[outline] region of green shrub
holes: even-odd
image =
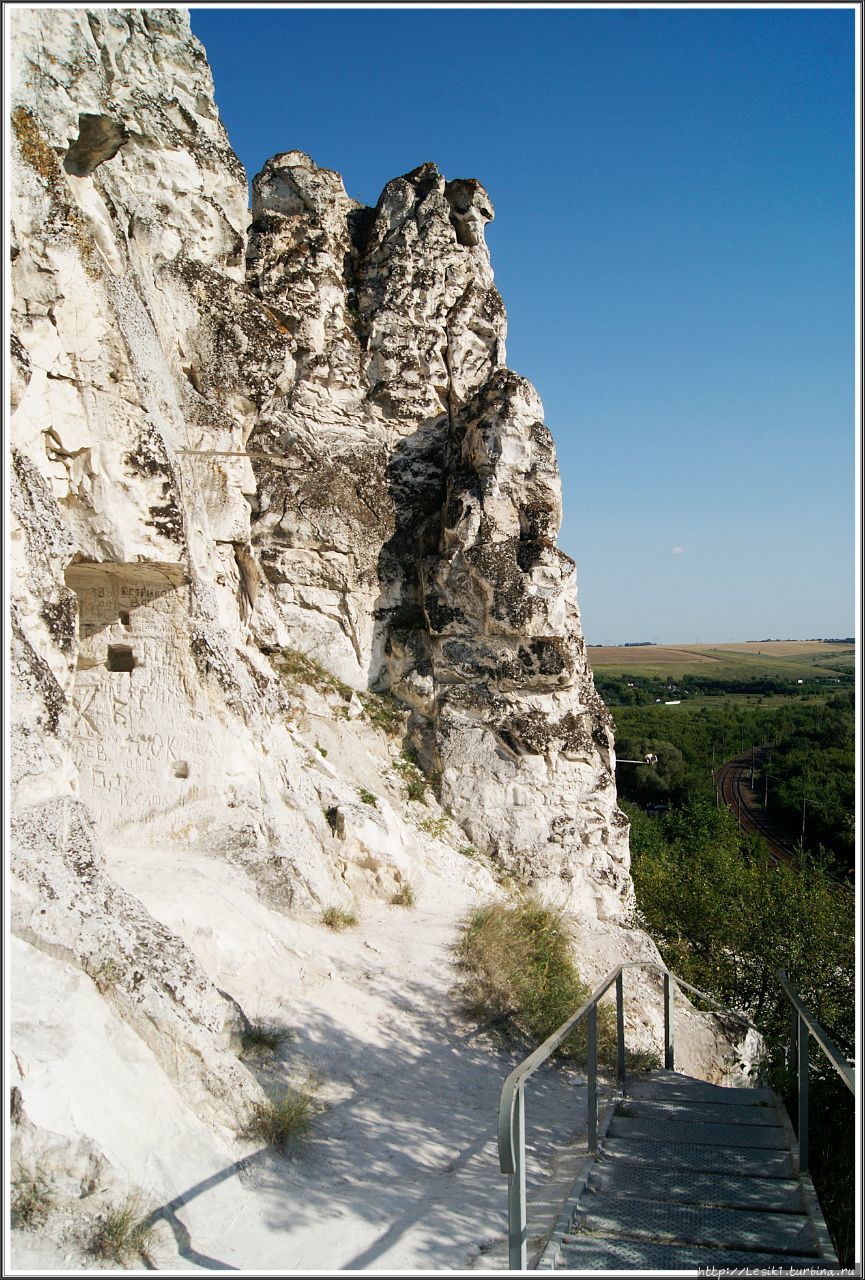
[[[322,922],[329,928],[335,931],[340,931],[358,924],[358,917],[353,913],[345,911],[335,906],[329,906],[322,911]]]
[[[400,758],[394,765],[395,770],[401,775],[407,786],[407,795],[410,800],[426,803],[427,780],[418,764],[416,754],[412,748],[408,747],[402,751]]]
[[[151,1263],[150,1251],[154,1233],[154,1226],[148,1222],[145,1207],[138,1196],[130,1195],[122,1204],[110,1207],[98,1219],[88,1246],[89,1252],[96,1257],[115,1262],[127,1268],[139,1258]]]
[[[695,800],[656,819],[627,804],[622,805],[631,820],[631,866],[639,911],[637,921],[651,932],[668,967],[727,1006],[746,1010],[764,1036],[768,1062],[762,1070],[795,1111],[795,1082],[785,1081],[784,1062],[789,1036],[789,1007],[776,979],[776,968],[784,968],[809,1009],[843,1051],[852,1055],[855,1048],[855,903],[852,885],[838,878],[832,862],[801,852],[794,863],[773,864],[761,842],[741,837],[734,814],[707,801]],[[853,1200],[855,1181],[852,1100],[820,1055],[814,1055],[811,1084],[812,1149],[811,1175],[842,1265],[853,1265]]]
[[[308,1135],[315,1114],[320,1108],[315,1097],[318,1087],[318,1082],[308,1078],[304,1088],[289,1087],[283,1097],[256,1104],[241,1136],[262,1141],[282,1152]]]
[[[669,968],[729,1007],[744,1009],[757,1023],[775,1058],[783,1057],[789,1034],[788,1007],[775,978],[776,968],[784,968],[812,1012],[841,1047],[852,1051],[854,1039],[854,895],[851,885],[835,880],[826,866],[804,854],[793,864],[773,865],[759,841],[742,849],[735,815],[702,799],[653,819],[631,806],[623,806],[631,821],[631,866],[639,912],[636,920],[652,934]]]
[[[580,1008],[591,992],[582,981],[572,958],[572,934],[562,914],[535,901],[527,900],[514,904],[493,903],[475,910],[465,923],[457,948],[458,958],[465,975],[464,993],[469,1010],[482,1019],[497,1021],[513,1035],[525,1036],[540,1044]],[[598,1049],[600,1061],[614,1064],[616,1052],[615,1014],[608,1004],[598,1008]],[[584,1017],[558,1051],[562,1056],[584,1062],[587,1048],[587,1022]]]
[[[375,807],[377,804],[376,796],[371,792],[364,788],[359,788],[358,793],[360,798],[364,803]]]
[[[412,908],[415,904],[415,893],[410,883],[404,882],[391,898],[391,905],[400,906],[408,908]]]
[[[28,1229],[38,1227],[45,1219],[53,1206],[53,1192],[51,1186],[41,1173],[32,1178],[13,1180],[11,1202],[12,1226]]]

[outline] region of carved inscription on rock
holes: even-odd
[[[201,697],[186,636],[185,581],[178,565],[74,565],[67,571],[67,582],[77,593],[79,604],[80,654],[72,700],[77,715],[72,749],[79,769],[81,795],[92,807],[98,820],[112,829],[171,810],[204,787],[217,762],[206,727],[207,708],[197,704]]]

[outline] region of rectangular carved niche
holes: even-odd
[[[72,750],[78,770],[80,793],[105,831],[122,829],[125,823],[147,820],[165,806],[175,804],[179,792],[188,787],[189,761],[194,759],[188,686],[184,677],[185,665],[195,671],[184,624],[188,615],[182,587],[188,579],[181,564],[87,563],[70,565],[66,573],[66,584],[77,593],[79,604],[79,658],[72,698],[75,715],[72,732]]]

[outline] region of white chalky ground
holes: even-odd
[[[457,976],[451,945],[467,893],[455,879],[429,878],[414,910],[367,903],[358,926],[341,933],[277,913],[259,901],[246,874],[219,859],[129,848],[109,852],[109,871],[191,946],[210,976],[248,1012],[289,1027],[293,1035],[273,1059],[253,1066],[269,1093],[314,1073],[324,1105],[306,1142],[286,1158],[207,1127],[192,1115],[148,1050],[77,971],[24,945],[31,988],[16,1004],[28,1012],[16,1025],[15,1041],[26,1064],[25,1098],[30,1119],[60,1133],[86,1132],[98,1142],[123,1178],[144,1188],[150,1206],[165,1209],[154,1253],[159,1270],[236,1269],[254,1272],[496,1269],[506,1265],[506,1180],[497,1167],[496,1116],[501,1082],[514,1062],[459,1012],[452,992]],[[552,1225],[568,1171],[573,1172],[586,1113],[583,1082],[543,1069],[530,1084],[527,1098],[530,1192],[537,1206],[529,1224],[530,1237]],[[16,1231],[15,1267],[82,1266],[72,1235],[61,1241],[59,1223],[45,1238]],[[56,1027],[56,983],[66,983],[87,1015],[72,1026]],[[64,1055],[56,1055],[58,1034],[64,1036]]]

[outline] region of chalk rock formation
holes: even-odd
[[[490,896],[509,873],[570,909],[613,954],[632,905],[625,820],[616,807],[611,722],[594,689],[581,634],[573,564],[556,546],[562,502],[553,441],[536,390],[504,365],[505,318],[483,237],[493,203],[476,179],[446,180],[430,162],[387,184],[374,210],[347,198],[341,179],[296,150],[272,158],[255,180],[250,221],[245,176],[219,121],[208,64],[182,10],[13,8],[12,23],[11,431],[12,925],[16,938],[16,1158],[33,1173],[45,1155],[72,1196],[135,1182],[142,1167],[171,1209],[180,1179],[221,1181],[242,1118],[264,1095],[238,1051],[246,1019],[230,991],[235,979],[252,991],[249,955],[266,953],[271,919],[314,934],[322,907],[389,903],[407,887],[469,903]],[[214,939],[200,885],[230,869],[259,904],[257,953],[237,937]],[[73,1069],[75,1103],[60,1113],[49,1041],[66,1034],[77,1064],[101,1046],[99,1085]],[[194,864],[198,897],[187,913],[161,880]],[[143,1097],[159,1099],[165,1149],[158,1158],[140,1118]],[[115,1099],[116,1114],[102,1114],[100,1090]]]
[[[411,715],[410,736],[446,807],[478,847],[582,915],[621,918],[630,904],[625,821],[616,809],[610,724],[585,663],[571,561],[554,545],[562,510],[554,447],[534,388],[504,367],[504,315],[483,237],[492,202],[477,180],[445,180],[429,162],[387,184],[374,210],[347,198],[340,178],[295,150],[273,158],[255,181],[248,243],[244,176],[217,117],[208,65],[180,10],[23,10],[15,12],[13,83],[13,604],[16,692],[15,800],[18,807],[81,800],[104,838],[205,849],[243,863],[273,899],[308,906],[344,891],[345,849],[335,849],[319,777],[292,723],[292,704],[269,659],[287,647],[303,650],[349,686],[392,693]]]
[[[391,691],[413,711],[412,732],[422,761],[440,779],[441,797],[474,842],[552,896],[587,914],[620,917],[629,904],[625,820],[615,806],[610,720],[595,692],[581,634],[573,563],[555,545],[561,518],[561,489],[553,444],[535,388],[504,367],[505,312],[492,278],[483,225],[494,216],[488,195],[476,180],[446,181],[429,162],[386,186],[374,211],[349,200],[337,175],[317,169],[305,154],[291,151],[271,160],[254,182],[249,284],[295,340],[295,382],[265,399],[248,443],[258,484],[251,540],[274,598],[274,613],[300,648],[312,647],[345,680]]]

